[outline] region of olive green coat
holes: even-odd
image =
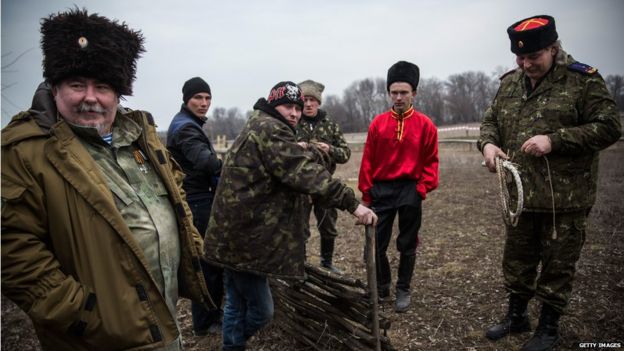
[[[16,115],[2,133],[2,292],[28,314],[32,320],[43,348],[47,350],[147,350],[167,345],[179,337],[178,328],[153,278],[149,273],[146,259],[117,208],[112,194],[92,157],[63,120],[57,121],[53,103],[48,99],[35,109]],[[179,275],[179,295],[211,304],[198,260],[202,253],[202,241],[192,224],[192,217],[181,189],[182,174],[171,160],[157,136],[151,116],[145,112],[135,111],[125,114],[117,113],[116,118],[129,118],[142,127],[143,133],[139,143],[163,181],[177,214],[181,251]]]

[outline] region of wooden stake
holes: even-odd
[[[371,229],[370,225],[365,225],[366,246],[366,266],[368,282],[368,287],[369,289],[372,307],[372,323],[373,329],[372,331],[376,341],[376,350],[381,351],[381,347],[379,327],[379,312],[378,301],[377,280],[376,273],[375,254],[376,250],[375,239],[376,235],[375,230]]]

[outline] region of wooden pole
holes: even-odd
[[[376,350],[381,351],[381,347],[379,325],[379,319],[378,296],[376,271],[375,256],[376,249],[375,240],[376,235],[375,230],[372,230],[370,225],[365,225],[366,246],[366,266],[368,282],[368,286],[370,293],[372,309],[372,332],[376,342]]]

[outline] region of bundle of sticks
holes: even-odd
[[[305,269],[306,275],[304,281],[288,281],[277,279],[270,280],[275,303],[275,320],[281,329],[298,341],[314,350],[394,350],[386,333],[390,326],[389,318],[377,311],[377,304],[372,302],[372,295],[367,289],[367,285],[358,280],[306,264]],[[375,324],[373,316],[377,316],[378,328]],[[384,335],[380,335],[379,329],[384,329]]]

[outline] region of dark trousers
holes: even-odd
[[[224,295],[223,280],[223,269],[209,264],[201,259],[201,264],[202,268],[209,292],[217,308],[209,311],[200,304],[193,301],[191,305],[193,328],[194,331],[204,331],[212,324],[220,322],[221,316],[221,303]],[[193,216],[193,222],[202,237],[204,237],[208,224],[213,200],[212,194],[200,194],[188,195],[187,200]]]
[[[336,238],[337,234],[336,225],[338,214],[336,208],[327,208],[315,203],[306,200],[304,208],[304,215],[306,219],[305,224],[306,239],[310,237],[309,219],[312,211],[313,211],[317,222],[317,226],[321,238],[330,239],[332,240]]]
[[[564,312],[570,299],[572,291],[572,284],[576,270],[576,264],[580,256],[585,239],[585,230],[588,211],[579,211],[568,213],[556,213],[556,224],[557,238],[552,240],[553,226],[553,220],[552,213],[534,213],[528,212],[522,213],[516,227],[507,226],[506,231],[507,236],[504,250],[503,263],[503,270],[506,288],[509,292],[522,296],[523,299],[528,300],[535,296],[544,303],[548,304],[560,313]]]
[[[399,222],[399,232],[396,241],[396,247],[400,254],[400,258],[396,288],[398,290],[409,291],[415,263],[416,255],[416,249],[418,245],[418,235],[421,224],[422,214],[422,210],[420,204],[418,206],[406,205],[377,212],[378,220],[376,235],[376,252],[378,288],[381,292],[389,290],[391,283],[392,276],[389,261],[386,253],[391,239],[394,220],[398,212]]]

